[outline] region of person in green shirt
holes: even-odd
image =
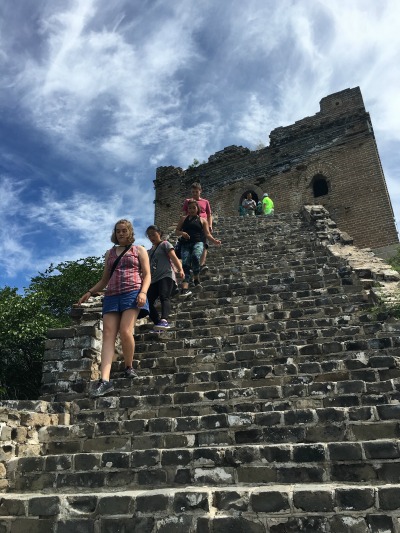
[[[267,193],[265,193],[264,195],[263,193],[263,198],[262,202],[263,206],[263,214],[266,215],[273,215],[274,213],[274,203]]]

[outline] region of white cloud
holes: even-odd
[[[32,258],[32,252],[26,244],[24,240],[25,236],[31,232],[31,229],[22,215],[23,211],[23,205],[20,199],[20,195],[27,185],[13,180],[8,177],[2,176],[0,179],[0,267],[2,271],[5,271],[6,275],[12,278],[23,268],[28,265]]]
[[[0,181],[2,237],[0,248],[3,270],[13,276],[17,270],[46,268],[52,262],[102,254],[108,245],[111,225],[120,217],[135,218],[137,236],[142,238],[145,227],[153,222],[153,187],[157,165],[189,166],[195,158],[202,161],[231,143],[253,148],[260,142],[267,144],[270,131],[318,112],[321,98],[348,87],[360,86],[376,132],[395,212],[400,214],[400,196],[397,183],[398,165],[393,163],[395,153],[400,153],[400,93],[400,68],[398,64],[400,3],[396,0],[352,0],[338,4],[337,0],[314,0],[310,3],[293,0],[204,0],[197,2],[186,0],[163,1],[115,0],[111,3],[92,0],[72,0],[62,3],[7,0],[9,25],[3,29],[0,42],[0,62],[4,67],[0,84],[4,112],[13,109],[12,124],[18,127],[11,143],[3,149],[7,165],[19,179],[4,178]],[[51,253],[47,242],[34,240],[47,231],[58,239]],[[28,186],[36,191],[37,203],[27,197]],[[33,175],[49,184],[41,193],[42,185]],[[93,234],[86,236],[87,227],[94,228]],[[41,141],[30,145],[33,138]]]
[[[94,29],[92,25],[100,5],[92,1],[76,0],[68,11],[57,12],[41,22],[48,49],[48,58],[42,58],[41,64],[31,58],[20,81],[26,91],[24,101],[34,118],[35,125],[58,137],[62,137],[64,145],[95,152],[97,157],[112,157],[125,164],[137,164],[142,146],[154,142],[156,131],[158,137],[169,123],[179,120],[179,79],[174,79],[174,74],[196,56],[190,35],[195,24],[190,22],[190,8],[180,12],[177,8],[169,19],[162,20],[154,28],[148,20],[149,32],[144,40],[129,42],[126,28],[118,33],[120,27],[118,23],[111,29],[100,28]],[[95,134],[105,113],[109,126],[97,139]],[[89,127],[93,132],[94,139],[88,140],[81,134]],[[118,17],[123,20],[123,12]]]
[[[144,236],[145,228],[153,221],[153,198],[150,192],[136,193],[140,189],[134,186],[134,193],[126,188],[126,182],[121,180],[116,192],[101,198],[77,192],[66,198],[61,198],[51,189],[43,189],[39,202],[31,203],[22,196],[28,185],[11,181],[8,177],[0,180],[0,263],[7,275],[12,278],[23,272],[33,275],[47,268],[51,263],[56,264],[62,261],[74,260],[92,255],[101,257],[112,244],[110,238],[114,223],[122,217],[133,221],[138,244],[147,242]],[[39,243],[34,240],[41,234]]]

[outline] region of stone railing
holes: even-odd
[[[400,278],[400,274],[392,268],[382,259],[374,254],[371,249],[360,249],[353,245],[353,240],[347,233],[340,230],[335,222],[331,219],[328,211],[322,205],[305,205],[302,209],[301,214],[306,220],[315,226],[316,230],[316,235],[320,242],[329,249],[332,254],[343,259],[347,264],[347,271],[344,275],[352,273],[358,277],[363,287],[368,293],[369,298],[372,303],[378,303],[382,301],[389,302],[394,300],[398,301],[400,296],[400,289],[399,284]]]
[[[41,399],[48,401],[64,401],[85,396],[87,393],[89,381],[99,377],[99,373],[102,333],[102,323],[100,309],[100,302],[98,298],[93,298],[89,304],[84,304],[80,309],[73,309],[72,315],[77,324],[69,327],[48,330],[43,363],[43,371]]]

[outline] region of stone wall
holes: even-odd
[[[171,166],[158,168],[155,182],[155,221],[163,229],[177,221],[184,197],[190,196],[190,186],[193,181],[201,181],[203,188],[203,196],[209,199],[215,214],[233,215],[237,214],[240,201],[246,191],[251,190],[260,199],[265,191],[275,200],[276,212],[298,212],[303,204],[323,204],[342,230],[351,234],[357,246],[375,248],[391,245],[398,242],[391,202],[388,194],[369,114],[365,109],[359,87],[339,92],[323,98],[320,103],[320,111],[311,117],[307,117],[290,126],[277,128],[270,133],[270,146],[254,152],[240,146],[230,146],[210,156],[207,163],[185,170]],[[319,196],[318,183],[323,183],[327,193]]]
[[[37,400],[39,401],[8,401],[0,403],[0,491],[7,489],[8,485],[7,465],[11,459],[18,457],[33,457],[41,455],[43,450],[43,439],[41,439],[41,431],[47,431],[48,427],[55,426],[62,424],[69,424],[70,418],[69,403],[55,403],[49,404],[48,402]]]
[[[89,380],[99,379],[99,370],[102,334],[101,305],[99,299],[92,299],[91,304],[85,304],[82,308],[73,310],[73,315],[78,322],[76,326],[49,330],[45,346],[41,398],[47,401],[67,401],[72,398],[82,397],[86,395]]]

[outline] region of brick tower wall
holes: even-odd
[[[302,119],[289,126],[277,128],[270,133],[270,146],[253,152],[243,147],[231,146],[210,156],[207,163],[184,170],[178,167],[158,167],[155,182],[155,222],[164,229],[177,222],[184,198],[190,196],[190,186],[193,181],[200,181],[203,188],[203,196],[210,200],[214,215],[237,215],[240,202],[246,191],[250,190],[260,199],[266,191],[275,202],[275,212],[298,212],[304,204],[325,205],[340,228],[352,235],[357,246],[376,248],[398,244],[398,239],[391,202],[389,197],[369,114],[365,109],[360,89],[356,87],[333,94],[322,99],[320,103],[320,111],[313,116]]]

